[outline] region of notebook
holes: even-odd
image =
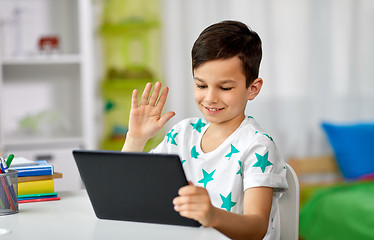
[[[188,184],[178,155],[166,154],[142,153],[135,153],[111,151],[99,151],[73,150],[73,154],[81,177],[84,184],[96,216],[100,219],[122,220],[129,221],[153,223],[189,226],[201,226],[198,222],[181,216],[174,209],[172,201],[178,194],[179,188]]]

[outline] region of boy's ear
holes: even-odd
[[[253,100],[259,93],[261,89],[263,84],[263,80],[260,78],[258,78],[253,81],[253,82],[248,88],[248,92],[247,99],[249,100]]]

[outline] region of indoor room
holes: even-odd
[[[235,162],[236,175],[245,179],[251,166],[264,173],[279,166],[279,175],[289,184],[263,185],[273,189],[270,216],[280,230],[278,235],[270,235],[271,225],[266,226],[264,239],[373,239],[374,189],[374,67],[374,2],[370,0],[203,0],[0,0],[0,181],[0,235],[4,234],[4,239],[45,238],[48,234],[61,232],[60,225],[71,226],[71,230],[61,233],[61,240],[72,235],[84,239],[120,238],[143,239],[232,239],[237,237],[198,218],[191,222],[178,224],[138,220],[128,222],[114,217],[101,217],[91,205],[97,203],[90,191],[77,158],[97,159],[97,168],[108,169],[110,177],[97,171],[86,175],[105,182],[112,194],[124,195],[116,176],[126,167],[98,159],[113,153],[113,159],[120,159],[123,152],[138,152],[167,153],[177,153],[173,149],[183,138],[177,127],[187,119],[195,119],[186,125],[199,134],[197,148],[183,150],[191,159],[179,154],[177,166],[185,182],[202,188],[215,206],[210,188],[220,171],[199,169],[199,175],[187,169],[188,163],[220,148],[246,122],[256,125],[254,134],[273,146],[267,153],[252,154],[255,164],[249,164],[234,146],[245,139],[244,135],[233,142],[225,160]],[[211,92],[204,70],[217,77],[224,69],[216,66],[213,70],[207,69],[207,64],[218,60],[227,61],[233,57],[216,57],[196,66],[194,50],[205,29],[226,20],[242,23],[259,35],[261,52],[258,73],[249,86],[233,87],[233,91],[248,92],[257,87],[255,95],[246,99],[241,111],[240,120],[231,131],[231,125],[214,122],[226,108],[226,103],[204,105],[196,98]],[[244,212],[229,193],[217,196],[218,208]],[[157,124],[137,118],[138,110],[146,106],[157,110]],[[32,230],[36,226],[58,218],[61,213],[60,223],[43,233]],[[159,167],[143,163],[130,171],[140,174]],[[227,127],[226,138],[211,133],[214,126]],[[231,87],[224,87],[227,79],[214,96],[229,96]],[[152,133],[139,142],[133,133],[140,134],[152,127]],[[154,183],[158,181],[172,182],[163,172]],[[280,214],[272,215],[278,200]],[[192,142],[194,138],[186,133],[185,142]],[[22,225],[33,221],[37,219],[22,231]],[[275,154],[282,165],[274,164]],[[138,182],[127,177],[127,182]]]

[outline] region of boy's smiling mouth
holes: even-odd
[[[209,112],[215,113],[220,111],[224,109],[225,108],[213,108],[204,106],[205,109]]]

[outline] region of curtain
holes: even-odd
[[[163,42],[165,82],[171,89],[167,104],[167,108],[176,112],[176,116],[168,123],[167,127],[186,117],[201,116],[193,100],[193,84],[190,53],[193,44],[201,31],[211,24],[228,19],[242,21],[259,34],[263,43],[263,57],[259,76],[265,81],[260,94],[254,101],[248,102],[246,114],[253,116],[275,141],[285,159],[291,156],[313,156],[333,153],[327,139],[320,126],[321,121],[328,121],[338,123],[346,123],[374,121],[374,26],[374,1],[369,0],[217,0],[163,0]]]

